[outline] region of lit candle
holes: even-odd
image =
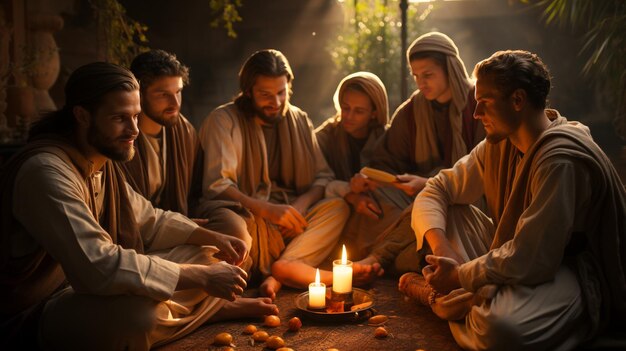
[[[314,309],[321,309],[325,308],[325,303],[326,289],[325,284],[320,282],[320,276],[319,269],[317,269],[316,272],[315,282],[309,284],[309,308]]]
[[[342,256],[341,260],[333,260],[333,283],[332,288],[333,292],[338,293],[350,293],[352,290],[352,278],[353,270],[351,261],[347,260],[347,255],[345,245],[343,245]]]

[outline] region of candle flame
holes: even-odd
[[[315,284],[318,285],[320,284],[320,275],[319,268],[317,268],[316,273],[315,280]]]
[[[346,265],[347,263],[347,254],[345,244],[343,246],[342,253],[341,264]]]

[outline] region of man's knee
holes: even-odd
[[[522,335],[518,325],[520,321],[514,321],[509,316],[499,315],[477,315],[476,311],[474,308],[466,318],[465,323],[466,332],[464,336],[453,335],[461,347],[469,349],[482,350],[503,350],[512,351],[522,348]]]
[[[230,209],[224,208],[219,208],[214,211],[214,216],[205,227],[208,229],[236,237],[244,241],[250,247],[252,239],[247,227],[246,221],[239,215]]]

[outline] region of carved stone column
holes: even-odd
[[[32,60],[32,66],[29,70],[32,86],[34,90],[34,101],[37,112],[56,110],[55,104],[50,96],[48,91],[54,84],[58,77],[60,70],[60,58],[57,45],[53,36],[53,33],[63,29],[63,20],[60,16],[52,14],[37,12],[31,12],[28,19],[29,39],[29,54]]]

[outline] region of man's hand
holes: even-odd
[[[412,197],[418,193],[424,188],[426,183],[428,179],[419,176],[407,174],[397,176],[399,182],[390,183],[390,184],[406,193],[408,195]]]
[[[351,204],[357,213],[359,213],[376,220],[380,219],[382,211],[375,200],[368,195],[357,193],[349,192],[344,198],[347,202]]]
[[[366,177],[359,173],[357,173],[350,179],[350,186],[351,192],[356,193],[363,193],[371,190],[375,190],[377,188],[382,185],[379,182],[372,180]]]
[[[215,242],[214,245],[220,250],[213,256],[228,263],[233,265],[238,266],[242,264],[246,258],[248,251],[246,243],[242,240],[238,238],[232,236],[221,234],[216,234]]]
[[[438,292],[442,294],[447,294],[451,291],[460,287],[460,283],[458,275],[458,271],[459,263],[452,258],[430,255],[426,255],[426,261],[430,264],[422,269],[422,273],[427,283],[428,283]]]
[[[260,217],[265,218],[271,222],[285,229],[285,230],[294,234],[294,236],[302,233],[308,224],[306,220],[298,210],[289,205],[266,203]]]
[[[246,281],[247,275],[245,271],[239,267],[228,264],[225,262],[219,262],[211,265],[181,264],[180,269],[179,280],[177,286],[177,290],[196,288],[204,290],[208,295],[233,301],[237,298],[237,295],[241,295],[247,285]]]

